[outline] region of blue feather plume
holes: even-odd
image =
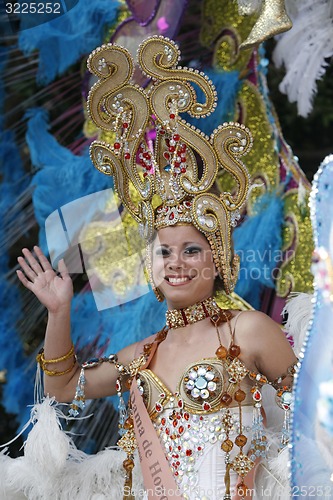
[[[101,191],[112,186],[112,179],[102,175],[94,168],[87,151],[81,156],[75,155],[68,149],[60,145],[48,131],[49,125],[47,112],[40,108],[29,109],[26,115],[28,120],[26,140],[28,144],[33,165],[39,170],[32,179],[32,184],[35,188],[33,195],[33,201],[36,219],[40,227],[40,243],[42,248],[46,249],[45,228],[45,221],[50,214],[65,205],[84,196]]]
[[[264,286],[274,288],[274,272],[281,262],[282,230],[284,215],[283,208],[284,204],[281,195],[275,191],[266,193],[258,199],[254,207],[255,215],[248,217],[239,228],[235,229],[234,236],[235,251],[241,256],[241,268],[237,285],[235,291],[255,308],[260,308],[260,297]]]
[[[65,14],[48,22],[31,27],[31,19],[25,15],[21,14],[21,22],[19,40],[19,47],[25,55],[30,55],[34,50],[39,50],[39,64],[37,76],[37,82],[45,84],[50,83],[83,56],[87,54],[103,42],[104,29],[107,24],[112,25],[116,20],[120,3],[116,0],[79,0],[77,4]]]
[[[209,135],[221,124],[234,118],[235,102],[239,89],[242,83],[239,77],[239,71],[234,71],[228,72],[209,69],[205,69],[205,73],[213,83],[219,96],[215,110],[211,115],[203,119],[199,119],[193,118],[187,115],[183,117],[192,125],[197,127],[206,134]],[[204,102],[204,95],[200,88],[193,84],[195,88],[198,102]]]

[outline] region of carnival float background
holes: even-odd
[[[241,277],[236,290],[251,306],[264,310],[278,320],[287,296],[291,291],[308,292],[313,288],[310,264],[313,247],[310,216],[307,201],[310,185],[292,150],[284,138],[277,115],[281,117],[289,134],[288,139],[296,149],[312,151],[318,146],[313,141],[313,128],[318,128],[324,153],[307,161],[310,178],[325,155],[330,152],[329,128],[333,120],[333,104],[324,96],[332,91],[332,84],[327,75],[323,83],[316,81],[333,71],[329,65],[333,52],[333,1],[288,0],[287,8],[295,26],[276,40],[240,51],[238,46],[249,35],[265,2],[224,1],[210,0],[125,2],[104,0],[79,0],[60,18],[32,27],[24,16],[9,24],[5,13],[2,18],[5,33],[0,47],[1,167],[0,203],[1,267],[0,369],[2,401],[0,441],[6,442],[29,417],[28,405],[33,403],[34,358],[42,342],[46,318],[45,311],[30,294],[20,287],[15,274],[17,257],[23,245],[30,247],[38,241],[45,251],[48,246],[55,263],[64,255],[72,267],[76,294],[73,303],[73,338],[81,359],[116,351],[121,347],[156,331],[164,322],[164,304],[157,304],[154,295],[147,290],[143,277],[140,254],[142,247],[136,228],[129,221],[120,227],[118,214],[123,211],[109,195],[112,182],[92,168],[88,148],[97,133],[86,113],[86,99],[91,82],[85,66],[88,53],[102,43],[112,41],[124,45],[134,52],[141,40],[152,33],[168,36],[179,43],[183,56],[182,63],[206,72],[215,84],[219,99],[217,110],[203,123],[194,123],[208,133],[225,120],[239,121],[249,127],[254,137],[254,147],[245,160],[253,181],[261,186],[254,190],[240,225],[235,232],[235,249],[243,256]],[[80,444],[91,452],[115,440],[114,425],[116,418],[110,402],[95,402],[105,410],[98,412]],[[273,107],[267,78],[270,72],[281,80],[280,89],[297,105],[298,119],[284,94],[276,97],[277,113]],[[106,295],[113,300],[107,307],[97,307],[94,286],[103,301]],[[277,77],[271,61],[284,68]],[[45,223],[54,222],[53,230],[46,235]],[[317,84],[321,87],[312,109]],[[17,444],[13,446],[12,455],[19,453]],[[219,178],[219,189],[228,179]]]

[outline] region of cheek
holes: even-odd
[[[163,271],[165,266],[165,263],[163,257],[159,256],[153,256],[152,261],[152,265],[153,275],[157,275]]]

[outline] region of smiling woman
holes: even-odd
[[[60,277],[56,274],[39,248],[35,247],[35,255],[24,248],[18,276],[24,286],[33,292],[49,311],[44,350],[38,357],[44,373],[45,392],[62,401],[72,401],[72,414],[76,415],[85,398],[96,398],[119,393],[121,404],[121,438],[118,444],[126,453],[125,468],[125,492],[131,491],[135,452],[138,447],[145,487],[149,498],[165,500],[177,496],[187,499],[234,499],[249,498],[253,483],[252,475],[259,461],[265,459],[268,441],[263,423],[262,385],[270,385],[277,390],[276,399],[285,416],[280,446],[288,443],[291,386],[296,358],[279,326],[261,312],[221,309],[213,296],[217,280],[222,282],[226,294],[231,293],[237,280],[239,261],[233,250],[231,234],[249,192],[249,175],[240,158],[251,146],[251,135],[244,126],[233,123],[222,125],[208,138],[179,118],[180,111],[201,117],[214,110],[215,94],[211,82],[198,73],[177,66],[179,57],[178,48],[168,39],[153,37],[143,42],[139,48],[139,62],[145,74],[154,78],[154,85],[147,91],[130,83],[134,65],[131,55],[123,47],[108,45],[98,49],[89,57],[88,66],[99,79],[92,88],[88,102],[91,119],[103,130],[111,130],[116,139],[113,145],[98,140],[91,145],[91,155],[96,167],[106,175],[113,175],[119,196],[130,214],[139,222],[148,241],[147,266],[149,280],[158,299],[167,301],[166,325],[162,330],[141,343],[128,346],[117,354],[78,365],[70,337],[70,303],[74,292],[64,261],[59,264]],[[237,180],[237,190],[216,195],[211,192],[218,171],[222,167]],[[191,82],[201,87],[206,99],[205,103],[198,103]],[[156,137],[153,146],[145,131],[154,123]],[[124,389],[130,389],[129,405],[126,411],[121,397]],[[131,198],[130,183],[138,193],[136,200]],[[156,195],[161,201],[156,209]],[[111,498],[120,498],[115,491]],[[196,159],[202,155],[200,166]],[[129,500],[134,496],[126,493]]]
[[[192,225],[177,225],[164,228],[159,230],[153,244],[152,250],[153,256],[153,274],[154,284],[165,297],[169,308],[182,308],[209,297],[213,295],[214,280],[218,273],[215,267],[210,246],[206,238]]]

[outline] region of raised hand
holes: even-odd
[[[18,262],[22,269],[17,271],[17,275],[22,284],[28,289],[32,291],[41,303],[47,308],[49,312],[56,313],[66,308],[69,308],[73,294],[73,285],[65,264],[63,260],[60,260],[58,265],[60,276],[53,270],[50,263],[38,246],[34,246],[34,250],[36,257],[26,248],[22,249],[23,256],[18,257]]]

